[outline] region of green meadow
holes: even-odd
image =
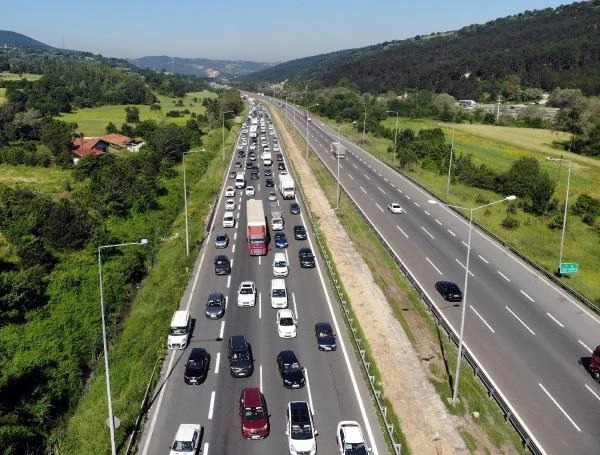
[[[43,76],[39,74],[25,73],[20,74],[5,72],[0,72],[0,81],[15,81],[23,79],[34,81],[39,79]]]

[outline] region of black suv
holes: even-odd
[[[319,351],[336,351],[336,343],[335,334],[332,329],[331,325],[327,322],[317,322],[315,325],[315,335],[317,340],[318,346]]]
[[[229,337],[228,350],[228,357],[230,365],[230,372],[233,377],[248,377],[252,375],[253,371],[253,358],[251,346],[243,335],[238,335]]]
[[[290,350],[280,351],[277,357],[277,366],[283,382],[283,386],[287,388],[302,388],[305,384],[304,370],[300,364],[294,352]]]
[[[217,255],[214,260],[215,272],[216,275],[229,275],[231,272],[231,268],[229,258],[225,255]]]
[[[293,229],[294,233],[294,238],[297,240],[305,240],[307,239],[307,235],[305,227],[302,225],[295,225]]]
[[[190,384],[201,384],[206,379],[210,361],[210,354],[203,348],[193,348],[186,363],[184,378],[185,383]]]
[[[315,258],[310,248],[304,247],[305,248],[300,248],[299,253],[299,260],[301,268],[314,268],[315,266]]]

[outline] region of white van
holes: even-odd
[[[238,172],[236,175],[235,183],[235,187],[239,189],[240,189],[244,188],[246,183],[245,178],[245,173],[243,172]]]
[[[176,311],[172,317],[168,339],[168,349],[185,349],[188,344],[189,337],[191,330],[191,316],[189,311]]]
[[[273,275],[276,277],[287,277],[289,272],[287,259],[285,253],[278,252],[274,254],[273,267]]]
[[[288,305],[287,289],[285,283],[285,279],[277,278],[272,280],[271,285],[271,304],[273,308],[286,308]]]
[[[229,211],[226,211],[223,216],[223,220],[222,223],[224,228],[234,228],[235,226],[235,218],[233,212]]]

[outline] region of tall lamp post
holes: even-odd
[[[225,128],[224,124],[225,114],[232,113],[234,112],[230,110],[222,113],[222,159],[224,162],[225,158],[225,146],[224,148],[225,140]]]
[[[396,115],[395,131],[394,140],[393,160],[394,163],[395,161],[396,152],[397,140],[398,124],[398,120],[399,112],[397,111],[389,110],[386,112],[391,113],[395,113]]]
[[[455,130],[453,126],[452,131],[452,138],[450,156],[448,174],[446,190],[446,199],[448,199],[449,193],[451,174],[451,169],[453,157],[454,139]]]
[[[306,159],[308,159],[309,155],[309,132],[308,128],[309,118],[308,113],[309,115],[309,109],[310,109],[319,105],[319,103],[316,103],[316,104],[309,106],[306,107]]]
[[[362,140],[362,144],[364,147],[365,143],[365,139],[366,123],[367,107],[367,103],[365,100],[364,105],[364,112],[363,123]]]
[[[104,358],[105,368],[105,373],[107,400],[108,414],[108,424],[110,433],[111,451],[112,455],[116,455],[115,432],[115,426],[112,405],[108,357],[107,340],[106,332],[105,315],[103,295],[102,272],[101,250],[109,248],[115,248],[132,245],[144,245],[148,243],[148,239],[141,239],[137,242],[123,243],[119,244],[103,245],[98,247],[99,288],[100,298],[101,314]]]
[[[565,204],[563,218],[562,230],[560,248],[558,268],[557,272],[557,276],[561,277],[561,265],[562,261],[564,240],[566,227],[567,215],[568,203],[570,186],[570,182],[571,168],[572,160],[561,158],[555,158],[547,157],[546,160],[551,161],[562,163],[563,162],[568,162],[568,172],[566,194]]]
[[[337,189],[336,206],[336,210],[339,209],[340,195],[340,138],[340,131],[343,127],[355,124],[357,122],[355,121],[342,125],[337,128],[337,149],[336,153],[337,157]]]
[[[469,274],[469,266],[471,246],[472,223],[474,211],[493,205],[503,202],[515,200],[517,196],[511,195],[499,200],[473,208],[462,207],[448,204],[443,204],[436,200],[429,200],[429,204],[437,204],[458,209],[470,211],[469,222],[469,227],[467,247],[467,252],[463,293],[463,297],[459,338],[459,342],[456,366],[455,378],[453,386],[453,392],[452,403],[456,403],[459,385],[460,368],[461,364],[465,316],[467,304],[468,278]]]
[[[191,153],[197,153],[205,151],[204,147],[203,149],[199,150],[189,151],[183,152],[182,156],[183,174],[183,186],[184,200],[185,222],[186,248],[186,256],[189,256],[189,244],[188,221],[187,196],[186,174],[185,161],[185,155]]]

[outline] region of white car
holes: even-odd
[[[234,200],[232,199],[227,199],[225,203],[225,210],[227,211],[231,211],[235,210],[236,206],[236,204]]]
[[[289,272],[288,263],[285,253],[278,252],[274,254],[273,267],[273,277],[287,277]]]
[[[286,414],[286,434],[288,438],[288,443],[290,454],[299,454],[316,455],[317,451],[316,437],[318,433],[315,428],[309,403],[304,401],[294,401],[288,403]]]
[[[253,186],[247,186],[245,190],[246,197],[247,196],[254,196],[255,194],[255,190]]]
[[[223,219],[222,224],[224,228],[234,228],[235,226],[235,218],[233,212],[229,211],[226,211],[223,216]]]
[[[199,451],[201,440],[201,426],[196,424],[180,424],[172,445],[170,447],[170,455],[196,455]]]
[[[235,190],[233,186],[227,186],[225,192],[225,197],[235,197]]]
[[[336,438],[338,445],[340,455],[367,455],[372,453],[371,449],[368,447],[361,428],[357,421],[340,421],[337,426]]]
[[[394,203],[390,203],[387,207],[390,212],[398,214],[399,213],[405,213],[405,210],[401,207],[399,203],[393,202]]]
[[[273,147],[273,148],[275,152],[279,152],[280,150],[280,145],[277,143],[275,143]]]
[[[277,194],[274,192],[269,192],[268,196],[268,200],[271,201],[277,201]]]
[[[255,306],[256,300],[256,288],[254,282],[250,281],[241,282],[238,290],[237,303],[238,307],[251,307]]]
[[[295,338],[297,334],[296,328],[297,324],[294,313],[291,309],[281,309],[277,311],[276,319],[278,334],[280,338]]]

